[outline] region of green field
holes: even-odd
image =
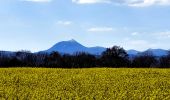
[[[5,68],[0,70],[0,100],[54,100],[59,99],[63,100],[67,99],[72,100],[78,99],[83,100],[170,100],[170,69],[112,69],[104,68],[82,69],[48,69],[34,68]]]

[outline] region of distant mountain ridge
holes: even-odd
[[[50,48],[46,50],[40,52],[52,53],[50,52],[56,51],[62,53],[73,54],[77,52],[85,52],[95,55],[99,55],[104,51],[107,49],[104,47],[98,47],[100,46],[92,47],[86,47],[81,44],[75,40],[73,38],[72,40],[66,41],[62,41],[57,43],[53,46]],[[133,56],[140,54],[140,53],[148,51],[153,53],[156,56],[163,56],[167,54],[168,52],[168,50],[158,49],[149,49],[145,51],[139,51],[131,49],[132,50],[127,50],[127,53],[130,55],[135,55]]]
[[[144,51],[128,50],[127,53],[130,55],[139,55],[145,52],[150,52],[154,55],[160,57],[160,56],[164,56],[168,54],[168,50],[160,49],[148,49]]]
[[[54,51],[56,51],[62,53],[73,54],[77,52],[86,52],[92,54],[99,55],[104,51],[107,49],[103,47],[86,47],[79,43],[73,39],[72,40],[66,41],[62,41],[57,43],[53,46],[47,50],[43,51],[44,52],[50,53]]]
[[[50,52],[56,51],[62,54],[73,54],[77,52],[85,52],[95,55],[101,55],[103,51],[104,51],[108,48],[98,46],[94,47],[88,47],[84,46],[75,40],[73,38],[72,40],[66,41],[62,41],[57,43],[50,48],[46,50],[37,52],[35,53],[52,53]],[[134,57],[143,53],[144,52],[152,52],[152,54],[158,57],[164,56],[168,54],[168,50],[160,49],[150,49],[143,51],[139,51],[131,49],[132,50],[126,50],[126,51],[130,57]],[[2,56],[4,55],[8,56],[12,56],[15,55],[16,52],[8,51],[0,51],[0,55]]]

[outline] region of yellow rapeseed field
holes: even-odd
[[[119,69],[103,68],[81,69],[57,69],[35,68],[4,68],[0,70],[0,100],[170,100],[170,69],[125,69],[123,68]]]

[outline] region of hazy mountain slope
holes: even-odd
[[[50,53],[54,51],[56,51],[62,53],[72,54],[78,52],[85,52],[96,55],[100,55],[102,52],[106,50],[106,48],[102,47],[86,47],[76,41],[72,39],[73,40],[66,41],[62,41],[58,43],[57,43],[49,49],[44,51],[42,51],[40,52],[45,52]],[[168,51],[167,50],[159,49],[149,49],[145,51],[142,52],[144,52],[149,51],[150,53],[150,51],[153,52],[154,55],[157,56],[162,56],[166,55]],[[127,50],[127,52],[130,56],[134,56],[143,53],[141,52],[136,50],[130,49],[132,50]]]

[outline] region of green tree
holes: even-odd
[[[112,48],[107,48],[107,50],[103,52],[101,58],[100,62],[103,63],[101,65],[105,67],[124,67],[128,66],[129,61],[128,60],[128,55],[126,51],[121,47],[117,46],[113,46]]]

